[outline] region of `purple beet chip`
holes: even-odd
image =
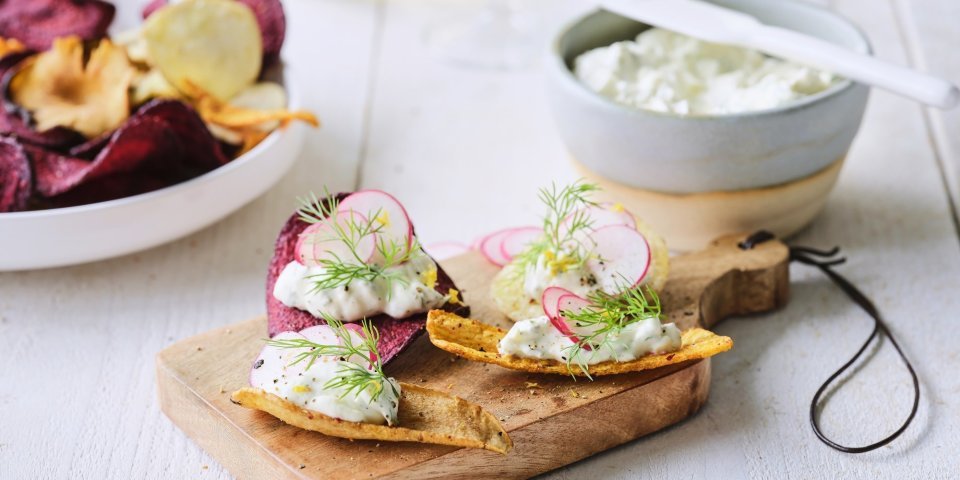
[[[305,311],[286,306],[273,296],[274,285],[283,268],[294,259],[295,248],[299,234],[309,225],[298,218],[298,214],[293,214],[287,221],[281,230],[276,241],[275,252],[269,266],[266,285],[266,294],[268,325],[268,334],[272,337],[284,331],[298,331],[311,326],[326,323],[322,320]],[[426,312],[401,319],[396,319],[382,313],[370,319],[380,332],[378,348],[385,364],[391,360],[424,332],[426,321]],[[436,291],[446,294],[450,288],[457,289],[452,280],[442,269],[438,267]],[[468,307],[461,305],[448,305],[443,306],[464,316],[469,313]],[[341,200],[350,194],[340,193],[336,197]]]
[[[74,35],[86,40],[96,40],[104,37],[115,14],[115,7],[110,3],[99,0],[0,0],[0,37],[17,39],[30,50],[41,51],[48,49],[56,38]]]
[[[176,183],[217,168],[228,160],[195,111],[189,106],[177,100],[154,100],[143,106],[115,131],[75,147],[66,154],[35,146],[27,146],[34,165],[37,192],[44,197],[59,196],[88,183],[105,177],[136,172],[147,175],[166,184]],[[126,191],[122,188],[111,188],[110,191]],[[130,191],[141,190],[132,185]]]
[[[0,137],[0,212],[12,212],[26,209],[32,193],[32,176],[28,157],[23,147],[12,138]]]

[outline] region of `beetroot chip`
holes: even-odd
[[[267,67],[279,60],[279,56],[285,37],[286,24],[284,11],[280,0],[236,0],[246,5],[252,10],[256,18],[262,36],[263,52],[263,66]],[[142,17],[145,19],[153,13],[167,4],[168,0],[152,0],[142,9]]]
[[[30,50],[41,51],[48,49],[55,38],[74,35],[86,40],[96,40],[105,36],[108,28],[115,15],[115,7],[110,3],[99,0],[0,0],[0,37],[17,39]]]
[[[25,210],[32,193],[32,180],[29,160],[23,147],[12,138],[0,137],[0,212],[8,212]]]
[[[63,155],[37,147],[29,148],[32,157],[37,180],[36,187],[39,194],[48,197],[60,195],[88,182],[114,174],[127,173],[137,170],[148,170],[162,172],[180,172],[179,165],[174,164],[180,160],[180,145],[177,138],[169,129],[167,123],[159,119],[145,116],[131,118],[115,131],[109,142],[92,161]]]
[[[134,116],[148,116],[160,119],[166,123],[169,130],[174,133],[182,147],[183,163],[195,170],[205,172],[230,162],[230,159],[223,152],[215,138],[210,134],[204,122],[193,108],[187,104],[178,100],[162,99],[155,99],[142,106]]]
[[[59,196],[95,180],[114,175],[137,172],[169,184],[188,179],[211,170],[229,161],[198,115],[191,107],[180,101],[163,99],[150,102],[142,107],[114,132],[90,140],[71,149],[67,155],[39,147],[27,147],[33,161],[38,194],[47,197]],[[124,191],[121,187],[109,191]]]
[[[313,325],[326,324],[323,320],[317,318],[305,311],[286,306],[273,296],[274,285],[283,268],[294,259],[295,247],[299,235],[309,224],[299,219],[298,215],[294,213],[287,221],[281,230],[276,242],[275,252],[269,266],[266,285],[266,294],[268,325],[268,334],[272,337],[284,331],[298,331]],[[402,319],[396,319],[382,313],[370,319],[380,332],[378,348],[385,365],[424,332],[427,313],[421,313]],[[451,288],[457,289],[453,282],[443,269],[438,267],[436,290],[445,294]],[[469,308],[462,305],[446,305],[443,307],[462,315],[468,315]],[[341,200],[350,194],[340,193],[335,198]]]
[[[32,127],[29,113],[13,103],[7,97],[9,83],[21,61],[32,55],[29,53],[20,53],[4,56],[0,61],[0,98],[2,98],[2,110],[0,110],[0,134],[14,136],[23,143],[40,146],[51,149],[60,150],[69,148],[84,141],[84,137],[74,130],[62,127],[58,127],[42,132],[38,132]]]
[[[149,174],[143,174],[134,172],[111,175],[82,184],[64,194],[44,200],[41,205],[44,208],[61,208],[95,203],[128,197],[157,190],[169,186],[174,182]]]

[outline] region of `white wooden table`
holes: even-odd
[[[264,273],[276,231],[294,206],[294,196],[328,185],[333,191],[375,186],[395,193],[408,207],[424,241],[469,240],[500,226],[531,223],[539,210],[534,189],[552,180],[568,181],[574,174],[547,112],[537,70],[499,74],[440,65],[428,56],[422,41],[423,27],[450,7],[449,2],[409,0],[290,0],[287,4],[289,30],[284,55],[292,63],[308,107],[323,117],[325,127],[311,135],[295,169],[267,195],[216,225],[186,239],[139,254],[78,267],[0,275],[0,478],[226,478],[230,475],[173,426],[158,410],[154,381],[154,354],[173,341],[263,313]],[[923,384],[919,416],[903,437],[879,451],[857,456],[836,453],[816,441],[806,421],[809,398],[826,375],[846,359],[869,332],[872,323],[823,278],[809,268],[793,267],[793,299],[785,311],[725,322],[717,330],[736,339],[736,349],[715,359],[712,395],[702,412],[680,425],[548,475],[555,478],[721,478],[956,478],[960,473],[960,360],[956,339],[960,279],[957,216],[960,157],[960,112],[931,112],[883,92],[874,92],[861,132],[826,211],[795,242],[821,246],[842,245],[851,261],[840,269],[876,299],[916,365]],[[960,81],[960,3],[953,0],[832,0],[830,6],[853,18],[869,34],[880,58],[915,65]],[[827,432],[844,443],[861,444],[885,435],[906,416],[910,397],[909,380],[886,342],[870,363],[835,396],[823,416]],[[584,7],[575,2],[525,1],[552,6],[543,20],[546,28]],[[131,219],[131,223],[172,220],[176,218]]]

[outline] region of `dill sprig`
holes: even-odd
[[[598,205],[589,196],[600,189],[596,184],[586,183],[582,179],[559,189],[555,183],[539,190],[538,197],[546,207],[543,223],[544,236],[538,241],[531,244],[524,252],[517,256],[516,262],[520,267],[536,263],[539,257],[547,251],[555,255],[564,255],[572,259],[575,264],[580,265],[587,260],[591,248],[583,243],[579,234],[592,226],[592,220],[586,207]],[[524,269],[518,267],[518,273],[522,273]]]
[[[324,313],[323,318],[340,341],[338,345],[319,344],[306,339],[269,339],[266,344],[274,347],[289,349],[303,349],[294,358],[290,365],[306,361],[308,370],[321,356],[335,356],[342,360],[336,376],[323,385],[324,389],[343,389],[339,398],[343,398],[352,393],[356,396],[370,388],[371,394],[370,402],[376,401],[387,386],[392,389],[395,396],[400,396],[395,386],[383,372],[381,357],[377,348],[379,333],[369,320],[365,319],[361,321],[362,331],[361,339],[358,343],[340,321]],[[358,356],[369,359],[369,365],[364,366],[349,359]]]
[[[404,276],[388,269],[406,262],[421,249],[418,240],[414,238],[411,245],[396,239],[385,239],[381,236],[376,236],[375,247],[379,260],[375,263],[366,263],[366,259],[359,254],[359,247],[365,238],[382,232],[384,225],[382,219],[382,209],[366,213],[365,218],[361,219],[352,215],[346,218],[340,219],[338,209],[339,201],[324,188],[325,200],[321,200],[311,192],[306,198],[297,198],[301,205],[298,211],[299,218],[308,223],[324,223],[332,233],[332,237],[324,242],[340,242],[346,246],[349,253],[346,259],[333,252],[331,258],[321,259],[318,263],[324,270],[320,273],[308,276],[313,282],[311,293],[348,285],[355,280],[365,280],[371,282],[381,277],[386,281],[388,299],[392,291],[392,282],[407,282]]]
[[[614,295],[600,290],[586,296],[591,305],[578,311],[561,311],[561,315],[572,324],[579,340],[565,349],[567,366],[572,375],[574,362],[579,368],[590,380],[587,361],[583,350],[594,351],[606,348],[614,353],[610,344],[617,335],[628,325],[651,318],[662,320],[662,310],[660,301],[656,292],[648,286],[634,286]]]

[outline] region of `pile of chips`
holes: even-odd
[[[0,212],[64,207],[115,199],[159,189],[211,171],[254,147],[272,131],[297,119],[317,126],[317,119],[308,112],[286,110],[286,93],[281,85],[263,80],[265,68],[278,63],[286,24],[280,0],[185,0],[169,4],[164,0],[155,0],[145,8],[143,26],[112,39],[105,36],[116,9],[103,0],[32,0],[28,1],[0,1],[0,96],[4,108],[0,112]]]

